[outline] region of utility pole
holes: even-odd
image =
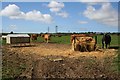
[[[55,28],[55,32],[57,33],[58,27],[57,25]]]
[[[3,28],[2,31],[1,33],[3,33]]]
[[[68,33],[70,33],[70,30],[68,30]]]

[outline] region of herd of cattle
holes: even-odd
[[[43,37],[45,41],[48,43],[50,41],[51,36],[54,36],[50,34],[47,34],[47,33],[46,34],[32,34],[30,36],[32,40],[37,40],[37,37]],[[107,49],[109,44],[110,47],[111,37],[110,34],[107,33],[103,35],[101,42],[102,42],[102,48],[104,48],[104,44]],[[71,44],[74,38],[73,38],[73,35],[71,35],[71,39],[70,40],[71,41]],[[56,35],[56,36],[61,37],[61,35],[58,34],[58,35]],[[55,35],[54,35],[55,36]],[[97,40],[97,39],[96,39]],[[97,41],[96,42],[97,42]]]
[[[32,40],[37,40],[37,37],[43,37],[46,42],[48,43],[50,39],[51,35],[49,34],[31,34],[30,36]]]

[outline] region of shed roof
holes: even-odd
[[[9,34],[6,36],[11,37],[31,37],[27,34]]]

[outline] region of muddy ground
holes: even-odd
[[[11,47],[7,45],[3,46],[2,49],[3,54],[2,55],[3,69],[2,73],[3,79],[6,78],[14,78],[19,80],[20,78],[23,79],[37,79],[54,78],[79,78],[84,79],[88,78],[93,79],[99,79],[104,78],[109,80],[110,79],[119,79],[118,68],[118,60],[117,58],[118,54],[118,50],[114,49],[98,49],[97,51],[87,52],[72,51],[71,49],[71,45],[65,44],[46,43],[34,43],[33,46],[25,47]]]

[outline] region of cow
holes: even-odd
[[[50,39],[51,35],[49,34],[42,34],[41,37],[43,37],[46,42],[48,43]]]
[[[104,43],[107,50],[108,46],[108,44],[110,48],[111,36],[107,33],[105,34],[103,34],[102,41],[102,48],[104,48]]]
[[[55,35],[58,37],[59,37],[63,36],[60,34]]]
[[[38,34],[32,34],[31,37],[32,40],[37,40]]]

